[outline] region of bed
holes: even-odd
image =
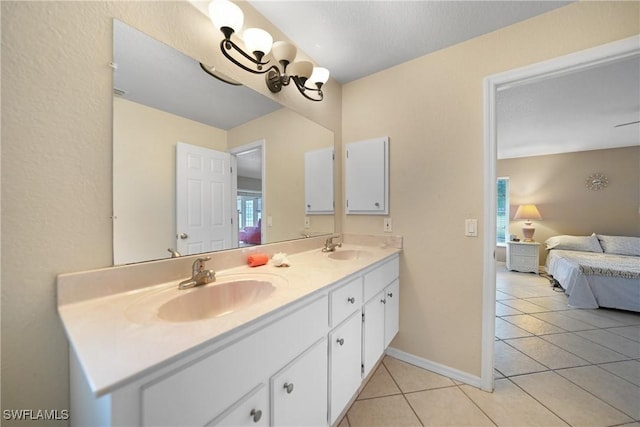
[[[594,308],[603,307],[640,312],[640,237],[598,235],[594,234],[590,236],[555,236],[545,241],[548,251],[545,270],[561,285],[568,297],[568,304],[575,308]]]

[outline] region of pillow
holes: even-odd
[[[547,250],[556,249],[573,250],[577,251],[603,253],[603,250],[595,233],[590,236],[577,236],[565,235],[553,236],[545,241]]]
[[[601,245],[605,253],[635,256],[640,256],[640,237],[617,236],[597,235]]]

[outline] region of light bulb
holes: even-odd
[[[235,4],[227,0],[213,0],[209,5],[209,16],[214,26],[219,29],[225,28],[230,28],[236,33],[240,31],[243,25],[244,17],[242,10]]]

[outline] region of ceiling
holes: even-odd
[[[251,4],[319,64],[330,69],[333,78],[343,83],[375,73],[406,61],[549,11],[571,2],[541,1],[262,1],[251,0]],[[506,90],[498,96],[498,145],[500,158],[529,156],[627,146],[640,144],[640,126],[636,124],[618,128],[613,125],[639,120],[640,112],[638,57],[623,63],[546,80]],[[167,110],[186,117],[224,129],[229,129],[279,107],[276,103],[249,89],[221,84],[200,70],[197,62],[168,48],[162,54],[145,45],[138,46],[130,42],[129,36],[124,37],[120,54],[131,56],[142,64],[131,71],[146,93],[139,98],[161,98],[152,101],[166,104]],[[165,69],[172,81],[151,82],[161,74],[159,69]],[[215,95],[202,91],[200,83],[218,86]],[[206,15],[208,2],[193,0],[192,4]],[[226,100],[245,98],[237,108]],[[136,94],[131,92],[125,95],[135,101]],[[116,70],[116,75],[124,74],[124,70]],[[164,87],[165,91],[156,91],[155,87]]]

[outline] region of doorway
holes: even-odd
[[[263,219],[266,203],[266,166],[266,143],[263,139],[254,142],[230,149],[236,184],[233,193],[235,206],[234,221],[234,240],[238,247],[251,246],[266,243],[266,229]]]
[[[494,350],[495,328],[496,280],[495,260],[497,220],[497,125],[496,98],[499,91],[559,76],[565,75],[640,54],[640,36],[634,36],[626,39],[556,58],[551,60],[487,77],[484,83],[484,122],[485,126],[484,145],[484,174],[485,190],[484,225],[486,232],[484,236],[483,265],[483,310],[481,388],[487,391],[492,391],[494,386]]]

